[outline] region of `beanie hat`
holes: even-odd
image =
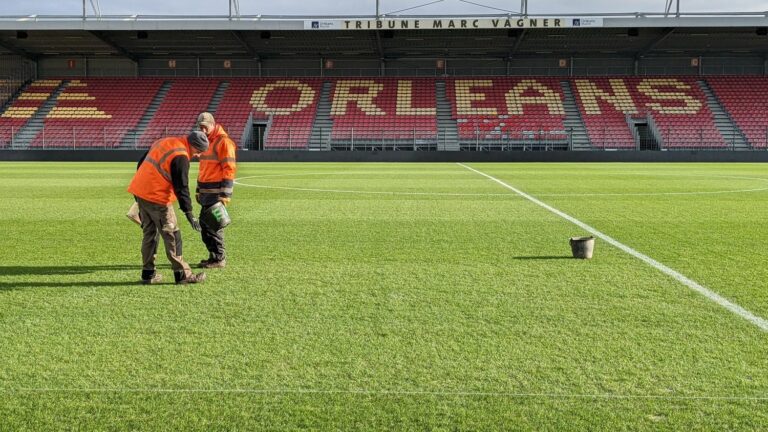
[[[191,132],[187,137],[188,142],[190,146],[201,152],[205,152],[209,146],[209,142],[206,135],[201,131],[196,130]]]

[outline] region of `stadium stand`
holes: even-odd
[[[205,111],[219,83],[219,79],[207,78],[177,78],[172,81],[171,87],[160,106],[147,126],[144,132],[138,139],[138,147],[148,147],[156,140],[166,136],[177,135],[186,135],[194,126],[198,114]]]
[[[307,147],[321,91],[322,79],[314,78],[287,79],[245,78],[230,79],[230,84],[215,115],[217,122],[221,123],[235,140],[239,140],[250,115],[258,122],[270,122],[266,140],[264,144],[264,149],[285,149],[290,148],[299,149]]]
[[[624,79],[627,84],[640,112],[646,111],[655,125],[665,148],[700,148],[725,147],[726,144],[722,136],[715,126],[713,115],[706,103],[706,97],[698,85],[696,77],[668,76],[657,77],[636,77]]]
[[[563,103],[564,99],[559,79],[546,77],[489,78],[457,78],[448,80],[447,95],[449,100],[453,102],[452,110],[454,118],[458,124],[459,140],[465,142],[492,140],[528,141],[532,140],[565,141],[567,137],[564,124],[565,114]]]
[[[331,117],[333,121],[332,140],[343,142],[351,142],[358,140],[369,142],[390,142],[414,140],[433,139],[437,134],[436,111],[435,80],[422,78],[374,78],[372,79],[338,79],[333,83]]]
[[[0,79],[0,103],[4,104],[11,99],[13,95],[22,85],[24,81],[17,79]]]
[[[21,92],[18,96],[7,108],[0,117],[0,147],[7,147],[12,144],[14,137],[27,123],[37,112],[47,99],[49,99],[54,90],[61,85],[61,80],[51,80],[50,79],[33,81],[28,87]]]
[[[0,117],[0,146],[9,146],[14,135],[36,116],[45,119],[42,132],[26,127],[30,148],[117,148],[128,131],[134,128],[145,113],[164,82],[170,82],[170,89],[144,131],[130,147],[146,147],[162,136],[184,134],[193,126],[197,114],[208,107],[215,91],[223,81],[229,84],[214,115],[237,142],[247,135],[248,118],[266,126],[264,149],[308,149],[321,98],[327,97],[330,120],[330,138],[341,147],[353,142],[389,143],[434,140],[439,135],[437,109],[436,78],[317,78],[97,78],[37,80],[31,83],[10,102]],[[568,143],[569,133],[564,125],[566,96],[561,87],[567,80],[593,149],[635,149],[639,138],[634,123],[645,122],[660,145],[667,149],[722,148],[727,144],[717,127],[706,97],[695,76],[666,76],[638,77],[616,76],[565,78],[526,76],[445,78],[447,99],[460,143]],[[753,148],[768,148],[768,77],[707,77],[712,89]]]
[[[136,125],[163,81],[156,78],[89,78],[70,81],[62,94],[58,97],[57,104],[45,118],[45,133],[38,134],[31,146],[51,148],[62,147],[95,148],[116,148],[127,131]]]
[[[595,77],[591,78],[586,77],[572,79],[571,82],[574,89],[576,101],[581,113],[591,144],[598,148],[635,148],[635,141],[626,119],[626,114],[633,114],[637,112],[635,104],[625,82],[622,78]]]
[[[707,81],[715,92],[723,106],[744,134],[750,145],[754,148],[768,148],[768,78],[759,76],[725,76],[723,77],[708,77]]]
[[[577,95],[576,99],[586,126],[592,145],[599,148],[635,148],[635,140],[628,118],[647,120],[655,134],[666,148],[701,148],[726,146],[723,138],[715,126],[713,115],[706,103],[706,97],[699,87],[696,77],[664,76],[656,77],[585,77],[571,79]]]

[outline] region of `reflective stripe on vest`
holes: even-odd
[[[222,141],[225,137],[224,135],[220,135],[214,143],[209,147],[211,148],[210,155],[206,153],[206,154],[200,156],[199,159],[201,161],[205,160],[212,161],[223,162],[218,159],[218,146]],[[225,159],[231,159],[230,157]]]
[[[144,160],[137,171],[128,188],[130,193],[147,201],[162,205],[169,205],[177,199],[174,193],[170,166],[175,157],[189,158],[189,154],[183,138],[170,137],[156,141],[150,148]]]
[[[236,161],[234,157],[227,156],[220,158],[221,147],[228,145],[229,137],[222,130],[214,139],[211,145],[207,151],[199,157],[200,165],[197,188],[196,192],[202,195],[220,195],[231,196],[233,191],[233,179],[228,179],[224,178],[224,172],[225,168],[233,168]]]
[[[169,150],[161,156],[161,158],[157,161],[148,156],[147,156],[144,161],[150,163],[158,172],[161,175],[169,182],[172,182],[171,173],[161,167],[165,161],[172,155],[177,152],[182,152],[186,155],[186,149],[182,147],[176,147]]]

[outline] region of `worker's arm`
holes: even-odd
[[[136,169],[138,170],[141,165],[146,158],[149,152],[149,150],[147,150],[141,157],[137,164],[137,165]]]
[[[189,163],[189,159],[183,156],[176,156],[171,162],[170,168],[171,174],[171,178],[174,191],[179,201],[180,209],[185,213],[192,212],[192,205],[188,185]]]
[[[222,172],[222,176],[220,198],[224,198],[228,202],[232,195],[236,170],[236,147],[232,139],[226,138],[224,144],[219,147],[219,153],[218,157],[221,164]]]
[[[146,158],[149,152],[149,150],[147,150],[141,157],[138,162],[136,167],[137,171],[138,171],[141,165]],[[138,202],[138,197],[134,196],[135,201]]]

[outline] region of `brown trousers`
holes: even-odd
[[[174,272],[184,272],[185,277],[192,277],[191,267],[185,262],[182,256],[182,244],[181,233],[178,226],[175,211],[171,205],[166,206],[157,204],[138,198],[139,211],[142,223],[143,237],[141,250],[143,262],[143,270],[150,271],[155,269],[155,254],[158,244],[158,234],[162,239],[165,247],[166,255]]]

